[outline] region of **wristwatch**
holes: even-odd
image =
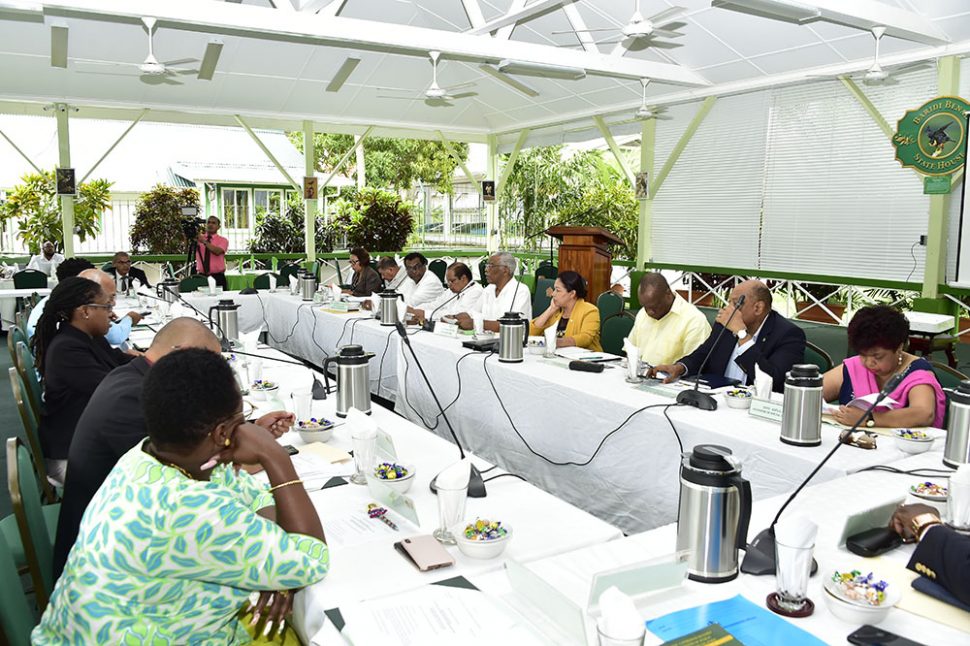
[[[735,335],[737,339],[742,341],[746,338],[748,337],[748,333],[746,329],[742,328],[742,329],[735,334]]]
[[[941,520],[937,515],[927,512],[914,517],[911,522],[912,533],[918,542],[922,537],[923,532],[932,526],[941,524]]]

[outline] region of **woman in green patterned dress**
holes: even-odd
[[[84,513],[77,539],[39,626],[32,633],[33,644],[246,644],[252,638],[236,616],[252,592],[261,592],[258,608],[275,620],[288,610],[292,591],[322,580],[329,568],[329,555],[321,523],[286,452],[265,429],[245,422],[240,394],[228,363],[218,354],[197,348],[176,351],[159,360],[145,378],[143,400],[148,438],[123,455]],[[247,472],[233,468],[233,463],[259,463],[268,475],[270,488],[259,485]]]

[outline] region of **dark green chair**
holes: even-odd
[[[445,280],[448,263],[444,260],[439,258],[430,261],[429,266],[429,270],[433,272],[439,279],[444,286],[445,284]]]
[[[533,317],[538,316],[548,308],[552,297],[546,295],[547,290],[553,288],[555,284],[555,279],[543,278],[536,278],[536,285],[533,291],[533,298],[532,303]]]
[[[266,290],[270,289],[270,280],[271,272],[266,272],[268,273],[261,274],[254,279],[253,287],[259,290]],[[280,284],[278,277],[277,278],[277,284]]]
[[[819,367],[820,372],[823,374],[832,368],[834,365],[833,361],[829,354],[811,342],[806,342],[803,358],[804,363],[809,364],[813,364]]]
[[[487,258],[479,261],[479,267],[480,283],[483,287],[489,284],[486,277],[486,270]]]
[[[16,366],[18,362],[16,351],[16,343],[26,343],[27,339],[26,335],[22,328],[18,325],[14,325],[7,331],[7,340],[8,350],[10,354],[12,364]]]
[[[282,267],[279,272],[279,284],[289,286],[289,276],[297,276],[299,271],[302,268],[297,264],[287,264]]]
[[[36,418],[40,419],[45,410],[43,398],[43,388],[34,362],[34,358],[26,344],[19,341],[16,345],[18,361],[15,366],[20,377],[25,387],[27,400]]]
[[[24,429],[24,435],[33,455],[42,456],[42,450],[39,435],[38,419],[28,404],[24,395],[27,390],[19,373],[15,368],[11,367],[8,371],[11,383],[13,398],[18,410]],[[50,503],[58,501],[58,497],[46,475],[46,464],[41,462],[38,469],[41,476],[39,484],[43,500]]]
[[[604,352],[617,355],[623,355],[623,340],[628,337],[633,328],[635,320],[634,316],[628,312],[623,312],[613,315],[601,322],[601,343]]]
[[[21,584],[14,552],[5,536],[0,535],[0,581],[6,581],[0,588],[0,642],[14,646],[28,645],[30,641],[30,633],[35,624],[34,615]]]
[[[206,276],[198,275],[193,275],[181,280],[178,287],[181,294],[194,292],[203,287],[207,287],[208,281]]]
[[[32,269],[26,269],[12,275],[15,289],[21,289],[48,288],[48,276],[44,273],[40,271]]]
[[[30,451],[18,437],[7,438],[6,452],[8,483],[9,493],[35,594],[38,610],[42,615],[47,605],[53,586],[53,565],[52,561],[53,541],[51,537],[56,529],[49,526],[45,514],[45,509],[37,492],[38,484],[38,471]],[[59,507],[59,505],[49,505],[46,507]]]
[[[934,374],[937,380],[944,389],[949,389],[956,388],[961,382],[970,378],[968,376],[946,364],[934,361],[931,361]]]
[[[720,309],[711,307],[703,306],[698,306],[698,308],[705,316],[712,328],[714,324],[719,310]]]
[[[624,312],[624,300],[621,296],[608,289],[597,297],[596,304],[600,314],[600,320],[604,321],[611,317]]]
[[[535,293],[536,284],[536,280],[534,276],[530,275],[521,275],[518,279],[522,284],[529,288],[530,293]],[[538,316],[538,313],[534,314]]]
[[[536,279],[545,278],[551,279],[554,281],[558,276],[558,268],[550,263],[549,261],[542,261],[542,262],[535,272]]]
[[[639,300],[639,296],[638,291],[640,282],[642,278],[647,272],[645,271],[632,271],[630,274],[630,287],[629,308],[631,312],[636,312],[640,309],[642,305]]]

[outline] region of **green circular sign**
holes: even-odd
[[[897,130],[892,139],[896,152],[896,158],[902,166],[912,168],[925,175],[949,175],[962,168],[965,162],[967,114],[970,110],[970,104],[958,97],[939,97],[914,110],[907,111],[897,124]]]

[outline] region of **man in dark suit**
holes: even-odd
[[[141,399],[142,385],[151,365],[172,351],[187,348],[201,348],[220,353],[220,341],[209,329],[195,319],[184,317],[174,319],[160,330],[146,353],[107,375],[95,390],[77,423],[68,454],[70,467],[67,471],[54,548],[53,566],[55,579],[60,575],[76,538],[82,516],[89,503],[120,457],[147,436]],[[293,416],[284,410],[266,414],[255,422],[279,436],[287,431],[293,422]]]
[[[132,262],[128,253],[121,251],[113,255],[112,266],[105,271],[115,279],[117,291],[122,294],[126,293],[129,289],[135,289],[130,281],[138,280],[141,286],[150,287],[150,284],[144,271],[138,268],[132,266]]]
[[[907,566],[911,570],[941,586],[964,604],[970,604],[970,537],[964,536],[949,527],[943,526],[937,509],[926,504],[899,505],[890,522],[890,527],[909,543],[915,540],[918,544]]]
[[[803,361],[806,339],[804,331],[773,310],[771,292],[761,281],[749,280],[738,284],[731,293],[729,304],[720,310],[709,338],[693,352],[674,364],[658,365],[651,370],[651,377],[658,372],[668,373],[665,384],[681,377],[702,373],[722,375],[748,385],[754,384],[756,366],[773,378],[773,390],[783,393],[785,376],[792,366]],[[715,345],[715,341],[726,325],[727,329]],[[701,365],[710,351],[711,355],[705,366]]]

